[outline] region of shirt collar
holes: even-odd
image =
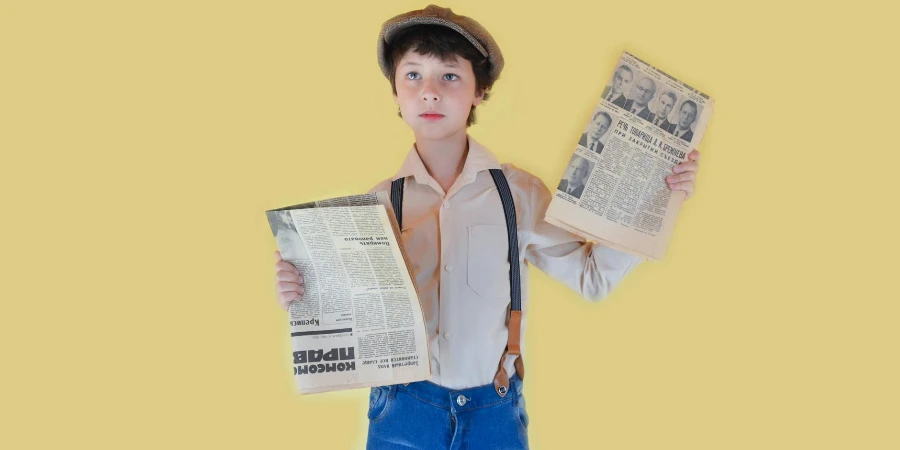
[[[500,165],[495,156],[486,148],[469,135],[467,135],[468,145],[468,152],[461,176],[465,182],[470,182],[474,180],[478,172],[490,169],[499,169]],[[415,144],[413,144],[400,168],[392,179],[393,180],[409,176],[413,176],[418,184],[430,184],[429,181],[434,181],[428,173],[417,151]]]

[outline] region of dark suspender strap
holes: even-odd
[[[500,195],[503,206],[506,222],[509,243],[508,260],[510,264],[511,311],[521,311],[521,289],[518,242],[517,231],[517,223],[515,207],[511,192],[507,181],[504,175],[500,169],[489,169]]]
[[[397,220],[398,228],[402,230],[402,207],[405,176],[392,181],[391,186],[391,200],[394,212]]]
[[[524,363],[521,353],[520,345],[521,339],[521,321],[522,317],[521,304],[521,288],[516,215],[514,201],[506,179],[501,169],[490,169],[491,174],[500,195],[506,221],[508,236],[508,257],[510,268],[510,288],[511,298],[508,325],[508,337],[507,346],[500,359],[494,381],[494,387],[499,396],[503,397],[507,394],[509,387],[509,378],[504,367],[507,355],[515,355],[514,367],[521,381],[524,379]]]

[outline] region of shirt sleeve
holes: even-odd
[[[586,300],[596,302],[607,296],[623,278],[645,259],[593,242],[546,222],[544,218],[552,196],[545,184],[537,177],[532,184],[529,220],[532,227],[530,236],[524,252],[524,259],[551,277],[577,292]]]

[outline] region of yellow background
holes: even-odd
[[[263,210],[308,200],[362,192],[395,172],[414,138],[397,113],[376,61],[375,44],[381,22],[426,2],[72,2],[6,1],[0,4],[0,189],[2,204],[0,447],[7,448],[312,448],[356,448],[364,443],[368,394],[363,390],[301,397],[293,392],[285,313],[277,307],[273,285],[273,241]],[[898,368],[897,217],[897,13],[884,2],[696,2],[454,2],[443,3],[487,26],[505,53],[506,68],[470,133],[495,153],[555,185],[622,50],[627,50],[716,98],[716,110],[701,150],[703,158],[697,193],[683,208],[665,262],[643,264],[600,304],[590,304],[536,270],[532,281],[526,392],[533,448],[680,449],[900,449],[900,372]]]

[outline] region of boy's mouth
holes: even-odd
[[[444,115],[439,113],[430,112],[428,113],[419,114],[421,115],[419,116],[426,120],[433,121],[443,119]]]

